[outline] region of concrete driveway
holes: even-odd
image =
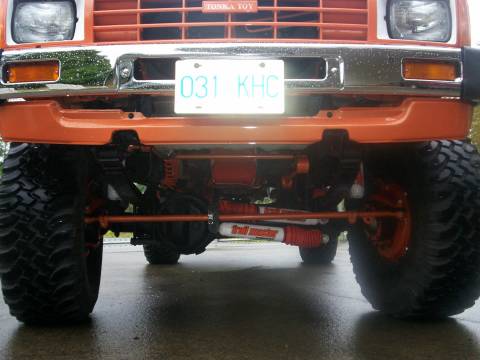
[[[147,266],[140,248],[109,246],[106,250],[100,299],[90,322],[81,326],[53,328],[25,327],[10,317],[4,303],[0,302],[0,358],[5,359],[296,359],[480,359],[480,307],[478,306],[451,320],[429,323],[408,322],[390,319],[374,312],[362,296],[352,274],[346,245],[342,246],[333,265],[319,268],[302,266],[296,249],[282,245],[232,245],[223,243],[212,245],[207,252],[199,256],[182,257],[180,265],[172,267]]]

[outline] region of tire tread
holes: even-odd
[[[74,198],[47,168],[48,146],[29,144],[12,144],[8,155],[5,161],[4,172],[0,186],[0,270],[4,300],[10,309],[10,313],[20,321],[30,323],[47,323],[81,321],[93,310],[93,304],[84,304],[80,284],[82,280],[79,275],[77,256],[74,245],[76,229],[72,221]]]

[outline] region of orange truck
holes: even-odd
[[[470,47],[468,7],[465,0],[1,0],[0,7],[0,135],[11,144],[4,163],[0,195],[0,270],[4,299],[14,317],[27,324],[81,321],[89,316],[97,300],[101,274],[103,236],[109,231],[132,233],[132,244],[142,245],[149,264],[176,264],[182,254],[199,254],[217,237],[259,239],[298,247],[303,263],[324,266],[334,260],[339,236],[347,232],[353,269],[363,293],[375,309],[397,317],[447,317],[471,307],[480,293],[480,157],[468,138],[474,103],[480,99],[480,51]]]

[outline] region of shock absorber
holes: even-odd
[[[255,204],[238,203],[225,200],[219,201],[218,207],[219,213],[224,214],[243,214],[247,215],[266,214],[280,214],[299,213],[303,213],[307,214],[309,212],[298,210],[288,209],[253,205]],[[272,220],[269,222],[274,222],[290,224],[294,224],[306,226],[314,226],[323,225],[328,223],[328,219],[305,219],[303,220]]]
[[[252,224],[230,223],[221,223],[219,229],[219,234],[224,237],[257,240],[263,240],[284,243],[288,245],[297,246],[305,248],[316,248],[328,243],[329,239],[328,235],[324,234],[318,229],[308,229],[297,226],[277,227]]]

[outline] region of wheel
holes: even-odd
[[[349,233],[350,254],[357,280],[364,295],[376,309],[397,317],[441,318],[460,313],[473,305],[480,293],[480,158],[474,146],[460,141],[437,141],[425,144],[376,149],[366,160],[367,189],[369,179],[374,179],[365,206],[369,210],[402,210],[404,215],[402,219],[386,218],[367,219],[358,222]]]
[[[336,255],[338,243],[338,238],[330,238],[330,241],[326,244],[320,247],[316,248],[304,248],[300,247],[299,252],[303,262],[308,265],[324,265],[329,264],[332,262]]]
[[[149,264],[156,265],[172,265],[177,264],[180,257],[180,255],[173,245],[165,242],[165,243],[143,245],[145,257]]]
[[[70,160],[65,159],[65,147],[24,144],[12,144],[5,161],[0,189],[0,272],[3,295],[12,315],[22,322],[40,324],[75,322],[86,319],[92,311],[98,296],[101,275],[102,255],[102,238],[96,225],[86,225],[84,221],[84,213],[86,206],[88,163],[87,154],[79,150],[73,153]]]

